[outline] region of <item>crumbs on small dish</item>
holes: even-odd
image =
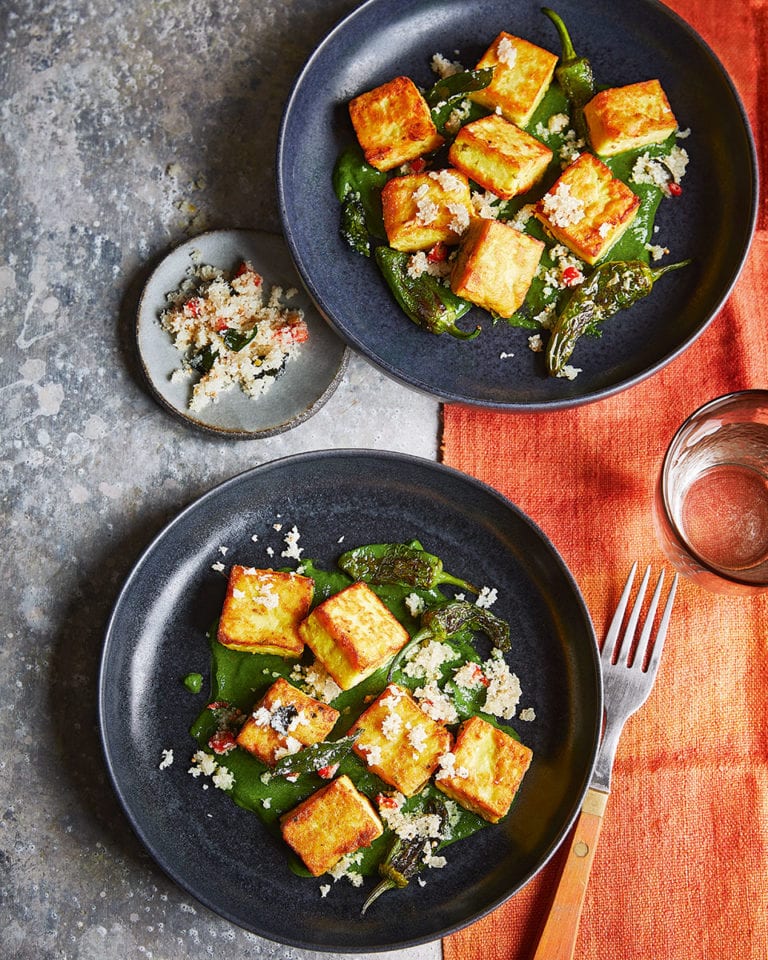
[[[256,397],[266,392],[308,339],[309,335],[302,310],[288,308],[284,303],[297,293],[274,285],[267,294],[262,276],[247,262],[242,262],[234,271],[228,272],[207,264],[193,264],[179,288],[167,294],[168,305],[160,315],[161,326],[172,336],[175,347],[184,355],[180,367],[171,374],[172,383],[195,378],[188,405],[190,410],[199,411],[237,385],[249,396]]]

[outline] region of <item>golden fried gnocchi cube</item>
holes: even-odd
[[[502,31],[494,41],[477,64],[477,69],[494,67],[493,79],[487,87],[469,95],[471,99],[492,111],[499,108],[503,117],[520,126],[527,125],[550,85],[558,59],[556,55],[523,39]]]
[[[591,144],[596,153],[607,156],[611,156],[628,150],[664,141],[677,130],[677,122],[660,82],[654,79],[620,87],[603,90],[596,94],[584,108],[584,114],[588,127]]]
[[[237,744],[271,767],[286,755],[298,752],[301,748],[325,740],[333,728],[340,713],[333,707],[307,695],[281,677],[271,685],[257,704],[242,727],[236,739]]]
[[[384,832],[382,824],[370,801],[358,791],[348,776],[342,775],[310,796],[280,818],[281,830],[284,840],[301,858],[313,876],[319,876],[334,867],[342,857],[369,845]]]
[[[462,806],[493,823],[498,822],[507,813],[533,757],[533,753],[529,748],[481,718],[473,717],[463,723],[459,729],[450,764],[441,760],[441,769],[435,777],[435,786]]]
[[[217,639],[226,647],[251,653],[272,654],[289,658],[300,658],[304,645],[298,631],[299,624],[307,615],[313,599],[314,583],[312,579],[293,573],[233,565],[230,572],[227,590],[218,626]]]
[[[435,126],[428,106],[412,79],[400,76],[353,99],[349,105],[350,117],[358,140],[367,162],[380,171],[387,171],[436,149],[444,143]]]
[[[300,636],[333,679],[344,691],[359,683],[390,660],[409,639],[409,634],[368,585],[360,580],[319,604],[299,627]]]
[[[539,263],[544,247],[542,242],[502,222],[490,219],[473,218],[460,246],[451,274],[451,288],[454,293],[504,318],[508,318],[522,305]]]
[[[602,258],[625,232],[635,217],[640,205],[640,199],[599,160],[591,154],[584,153],[568,166],[546,194],[539,200],[534,209],[535,215],[555,237],[580,258],[593,265]]]
[[[472,209],[469,183],[466,177],[458,171],[441,170],[427,173],[414,174],[390,179],[381,192],[384,224],[390,246],[397,250],[410,252],[429,248],[441,241],[448,245],[456,245],[468,226]]]
[[[356,721],[350,732],[360,731],[353,747],[354,752],[364,760],[371,771],[406,796],[412,796],[420,791],[438,766],[440,757],[451,749],[452,737],[446,728],[423,712],[407,690],[391,683]]]
[[[543,176],[553,156],[552,151],[520,128],[495,113],[464,125],[459,132],[449,150],[449,160],[454,166],[480,185],[503,199],[509,199],[527,191]]]

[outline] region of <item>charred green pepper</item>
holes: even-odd
[[[555,72],[556,78],[573,108],[572,122],[578,137],[586,143],[588,139],[588,132],[583,109],[596,92],[592,68],[589,59],[577,55],[566,27],[562,19],[555,11],[545,7],[541,10],[554,24],[559,34],[562,50],[560,62]]]
[[[465,629],[485,633],[495,648],[502,650],[508,650],[510,646],[510,628],[507,622],[497,617],[487,609],[466,601],[450,600],[425,610],[420,619],[420,628],[393,659],[388,672],[388,681],[392,679],[395,671],[409,651],[426,640],[444,641]]]
[[[552,329],[546,352],[547,372],[556,376],[561,374],[574,349],[576,342],[582,334],[590,332],[594,333],[598,324],[621,310],[625,309],[650,293],[654,284],[663,274],[687,265],[691,260],[687,260],[655,269],[642,261],[608,261],[597,267],[587,281],[575,290],[559,315]]]
[[[365,913],[372,903],[388,890],[405,887],[424,867],[425,843],[429,843],[431,848],[439,843],[439,839],[425,841],[423,837],[404,839],[396,837],[386,857],[379,865],[378,869],[382,879],[372,892],[363,905],[361,914]],[[439,819],[435,833],[442,835],[448,820],[448,815],[446,805],[437,799],[431,799],[426,805],[424,813],[436,815]]]
[[[342,206],[341,223],[341,233],[344,240],[357,252],[369,258],[371,251],[371,236],[382,238],[385,236],[382,219],[380,193],[388,178],[386,174],[366,163],[358,148],[349,148],[341,153],[336,162],[333,173],[333,183],[334,191]]]
[[[424,95],[431,112],[433,122],[440,133],[446,134],[445,124],[457,104],[464,100],[468,93],[483,89],[489,85],[493,78],[494,67],[471,70],[461,71],[438,80]]]
[[[334,741],[324,741],[307,747],[294,754],[287,755],[278,762],[272,770],[275,775],[288,775],[316,773],[335,766],[348,755],[360,731]]]
[[[459,339],[470,340],[479,335],[481,327],[477,326],[474,330],[465,331],[457,326],[457,321],[471,309],[472,304],[457,296],[434,276],[424,273],[416,277],[411,276],[408,269],[409,255],[383,245],[376,248],[375,259],[394,297],[407,316],[416,324],[432,334],[448,334]]]
[[[453,576],[444,571],[442,560],[419,547],[404,543],[372,544],[355,548],[344,553],[338,560],[339,567],[355,580],[362,580],[374,584],[402,584],[425,590],[433,589],[444,582],[478,594],[478,589],[465,580]]]

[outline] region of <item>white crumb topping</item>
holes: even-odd
[[[446,169],[430,172],[428,176],[438,182],[442,189],[447,192],[456,191],[462,191],[464,187],[463,181],[454,173]]]
[[[553,302],[549,304],[539,313],[533,318],[542,328],[549,329],[552,325],[556,317],[556,303]]]
[[[280,605],[280,598],[271,587],[265,584],[254,597],[264,607],[268,610],[273,610]]]
[[[366,746],[360,745],[359,750],[366,754],[366,760],[369,766],[377,766],[381,764],[383,758],[381,748],[378,744],[372,744]]]
[[[666,195],[670,195],[670,183],[679,184],[685,174],[689,159],[687,151],[676,145],[665,158],[653,158],[647,152],[638,157],[632,169],[630,181],[639,184],[650,184],[656,186]]]
[[[493,656],[483,663],[483,671],[488,682],[484,707],[486,712],[505,719],[511,719],[515,716],[517,707],[521,694],[521,686],[518,677],[511,672],[500,651],[494,651]]]
[[[340,687],[318,661],[308,666],[297,664],[291,672],[290,679],[294,680],[302,685],[308,694],[325,703],[330,703],[340,695],[342,691]]]
[[[528,337],[528,345],[530,350],[534,352],[540,352],[543,350],[544,346],[541,334],[535,334]]]
[[[467,779],[469,776],[469,771],[465,766],[456,767],[456,757],[453,752],[449,751],[440,756],[439,761],[439,769],[435,776],[435,780],[439,780],[449,778]]]
[[[174,760],[173,749],[163,749],[161,753],[161,759],[158,768],[161,770],[168,768],[173,764]]]
[[[462,100],[452,109],[444,123],[446,132],[450,134],[455,134],[469,117],[472,105],[471,101],[467,100]]]
[[[510,225],[522,233],[526,225],[533,215],[534,208],[533,204],[524,204],[512,219],[508,221]]]
[[[422,862],[429,868],[434,869],[440,869],[446,866],[448,861],[445,857],[432,854],[430,847],[425,852]]]
[[[407,262],[407,271],[410,276],[415,279],[426,273],[432,276],[438,277],[442,277],[448,274],[451,269],[451,264],[445,260],[437,260],[431,261],[425,251],[417,251],[410,256]]]
[[[471,202],[475,215],[484,219],[497,219],[499,211],[499,197],[488,189],[483,192],[473,191],[471,195]]]
[[[561,133],[569,126],[570,120],[569,115],[563,112],[551,115],[547,122],[547,127],[549,132],[555,134]]]
[[[433,54],[430,65],[433,72],[443,79],[463,71],[464,67],[458,61],[451,61],[439,52]]]
[[[423,725],[419,724],[409,730],[407,739],[414,752],[414,758],[418,758],[418,755],[422,753],[427,742],[428,738],[428,733],[426,729]]]
[[[403,699],[404,693],[402,690],[394,685],[390,684],[386,689],[386,694],[380,701],[381,706],[390,711],[395,710],[400,701]]]
[[[456,684],[467,689],[479,688],[485,680],[485,676],[479,664],[472,661],[468,661],[453,674],[453,679]]]
[[[381,725],[381,730],[384,738],[390,741],[396,741],[398,738],[402,729],[402,717],[394,711],[390,710],[383,719]]]
[[[322,884],[319,888],[321,898],[326,898],[331,889],[331,885],[327,884]]]
[[[646,242],[645,248],[649,253],[653,261],[657,262],[670,252],[668,248],[660,245],[654,245]]]
[[[458,721],[459,716],[453,702],[447,693],[439,687],[436,680],[432,679],[423,686],[416,688],[413,695],[421,710],[429,717],[437,722],[446,723],[454,723]]]
[[[510,68],[514,66],[517,60],[517,50],[515,46],[508,37],[502,37],[497,45],[496,51],[496,55],[499,62]]]
[[[212,777],[212,782],[218,789],[225,790],[231,790],[235,782],[234,776],[230,770],[223,766],[219,765],[216,771]]]
[[[448,211],[452,216],[448,226],[451,231],[460,235],[466,231],[470,223],[470,214],[467,208],[461,203],[449,203],[446,205]]]
[[[491,588],[487,586],[483,586],[480,593],[476,599],[475,603],[477,607],[484,608],[490,608],[495,603],[498,598],[498,592],[496,588]]]
[[[289,298],[280,287],[274,287],[266,298],[262,277],[248,263],[235,273],[229,273],[209,265],[191,266],[185,278],[177,289],[167,294],[167,306],[159,316],[160,324],[170,335],[177,350],[183,355],[180,368],[184,374],[196,377],[188,403],[190,410],[198,411],[219,400],[222,395],[237,385],[247,396],[256,397],[267,391],[288,362],[298,355],[299,345],[309,338],[302,311],[283,306],[282,301]]]
[[[361,886],[363,882],[363,877],[361,873],[354,868],[358,867],[362,858],[362,852],[358,851],[343,856],[335,866],[328,870],[328,874],[336,881],[345,878],[355,887]]]
[[[188,773],[196,778],[202,776],[211,777],[214,786],[222,790],[231,790],[235,782],[234,775],[227,767],[218,763],[213,755],[200,750],[193,755]],[[207,784],[203,784],[203,789],[207,789]]]
[[[379,809],[380,816],[385,825],[403,840],[420,839],[438,839],[442,838],[441,823],[440,815],[414,812],[410,813],[402,811],[402,804],[404,800],[401,795],[395,794],[402,799],[394,806],[382,805]]]
[[[188,772],[195,778],[201,775],[210,776],[216,771],[218,764],[214,756],[201,750],[195,753],[192,758],[192,766]]]
[[[300,538],[300,534],[295,524],[290,531],[285,535],[284,540],[287,548],[281,553],[281,557],[283,557],[300,561],[304,549],[298,546],[298,541]]]
[[[427,184],[422,184],[413,192],[412,197],[416,204],[417,213],[416,218],[419,224],[426,227],[437,219],[439,212],[439,208],[437,204],[429,195],[429,188]]]
[[[528,707],[520,711],[519,716],[519,720],[526,722],[530,722],[536,719],[536,714],[534,708]]]
[[[454,648],[447,644],[432,639],[420,646],[412,653],[407,661],[403,671],[407,676],[417,679],[421,678],[434,679],[439,678],[443,664],[457,659],[458,655]]]
[[[274,759],[279,760],[287,756],[293,755],[301,750],[304,745],[298,740],[291,736],[287,736],[286,739],[285,746],[275,749],[274,754]]]
[[[409,613],[414,617],[418,617],[424,610],[426,606],[424,599],[414,592],[405,597],[404,602]]]
[[[542,210],[554,226],[564,228],[578,223],[585,218],[586,213],[583,201],[571,194],[571,184],[560,182],[554,192],[546,193],[542,199]]]

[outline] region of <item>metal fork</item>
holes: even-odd
[[[654,683],[670,618],[678,580],[675,573],[653,642],[654,622],[665,576],[662,570],[651,598],[639,638],[635,645],[634,640],[651,571],[650,565],[646,569],[624,631],[622,628],[637,568],[636,561],[632,567],[604,642],[600,658],[604,690],[605,726],[595,768],[572,836],[570,848],[548,918],[543,928],[533,960],[571,960],[574,954],[580,918],[591,867],[610,790],[611,774],[619,739],[627,719],[645,703]]]

